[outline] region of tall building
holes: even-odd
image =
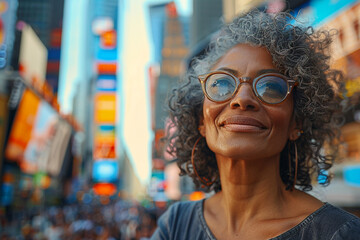
[[[19,0],[18,3],[17,21],[23,21],[31,26],[39,37],[45,46],[47,46],[49,42],[50,38],[50,23],[53,22],[48,20],[52,18],[52,13],[57,11],[53,11],[52,4],[56,1],[38,0]]]
[[[159,64],[161,63],[162,59],[161,48],[162,50],[164,39],[164,35],[166,15],[166,8],[167,3],[151,5],[149,5],[149,17],[151,36],[153,45],[152,49],[153,51],[152,56],[153,54],[153,61]]]
[[[59,77],[61,44],[64,3],[64,0],[19,0],[17,14],[17,22],[24,22],[32,27],[34,31],[48,50],[48,59],[46,75],[46,79],[53,92],[57,95]]]
[[[165,135],[166,121],[168,115],[165,104],[171,88],[179,82],[180,77],[185,71],[184,59],[188,55],[190,38],[189,29],[189,18],[179,16],[174,2],[150,6],[151,29],[153,44],[153,65],[149,68],[150,82],[150,93],[152,101],[151,107],[152,117],[152,128],[154,132],[154,137],[152,153],[152,175],[149,190],[149,194],[157,202],[164,201],[168,197],[171,199],[180,199],[178,179],[175,163],[170,163],[171,159],[167,159],[164,155],[164,142],[162,139]],[[168,187],[166,193],[167,197],[164,192],[165,180]],[[170,180],[175,176],[175,181]],[[172,173],[168,172],[171,168]]]
[[[199,0],[197,1],[193,1],[193,11],[191,28],[190,33],[191,31],[191,47],[192,49],[196,47],[196,45],[205,40],[213,33],[217,31],[221,25],[222,21],[223,11],[223,0]]]
[[[165,127],[165,121],[167,117],[167,113],[164,109],[164,100],[166,100],[171,89],[179,80],[180,76],[184,73],[185,69],[183,63],[184,58],[186,57],[189,51],[186,45],[183,30],[183,26],[178,17],[175,4],[173,3],[169,3],[166,8],[167,17],[165,22],[164,31],[164,43],[160,53],[162,57],[160,74],[157,85],[156,92],[155,117],[155,136],[159,131],[161,132]]]

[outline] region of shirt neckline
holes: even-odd
[[[285,232],[270,239],[269,240],[281,239],[288,236],[293,234],[302,228],[313,220],[315,216],[319,214],[325,209],[331,206],[332,205],[327,202],[323,202],[325,203],[319,208],[309,215],[298,224],[293,227]],[[206,233],[210,239],[211,240],[217,240],[206,223],[204,215],[204,205],[205,199],[201,199],[197,204],[197,212],[199,216],[201,224]]]

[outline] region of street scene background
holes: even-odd
[[[172,131],[165,107],[169,93],[189,67],[194,56],[201,56],[223,23],[229,22],[236,16],[256,9],[272,13],[287,11],[299,20],[316,28],[337,29],[331,48],[331,62],[333,67],[342,70],[346,76],[346,93],[338,93],[352,103],[344,112],[344,124],[341,130],[342,138],[341,155],[329,173],[334,178],[328,187],[318,186],[322,179],[313,179],[314,189],[309,193],[360,217],[360,0],[177,0],[0,0],[0,239],[149,239],[156,227],[157,220],[172,203],[179,201],[196,201],[212,195],[195,188],[190,178],[179,175],[175,157],[166,152],[165,134]]]

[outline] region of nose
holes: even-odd
[[[255,110],[259,109],[259,102],[252,89],[252,85],[248,83],[243,83],[239,85],[239,88],[237,92],[230,102],[230,107],[233,109],[239,108],[242,110]]]

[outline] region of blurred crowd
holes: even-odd
[[[5,240],[57,240],[61,239],[72,240],[84,239],[109,240],[144,240],[149,239],[156,227],[156,222],[158,218],[165,210],[151,205],[144,207],[135,201],[123,200],[115,200],[104,205],[100,203],[80,204],[78,203],[61,206],[53,206],[45,208],[35,208],[13,214],[12,219],[7,218],[3,215],[1,216],[0,235],[0,239]]]

